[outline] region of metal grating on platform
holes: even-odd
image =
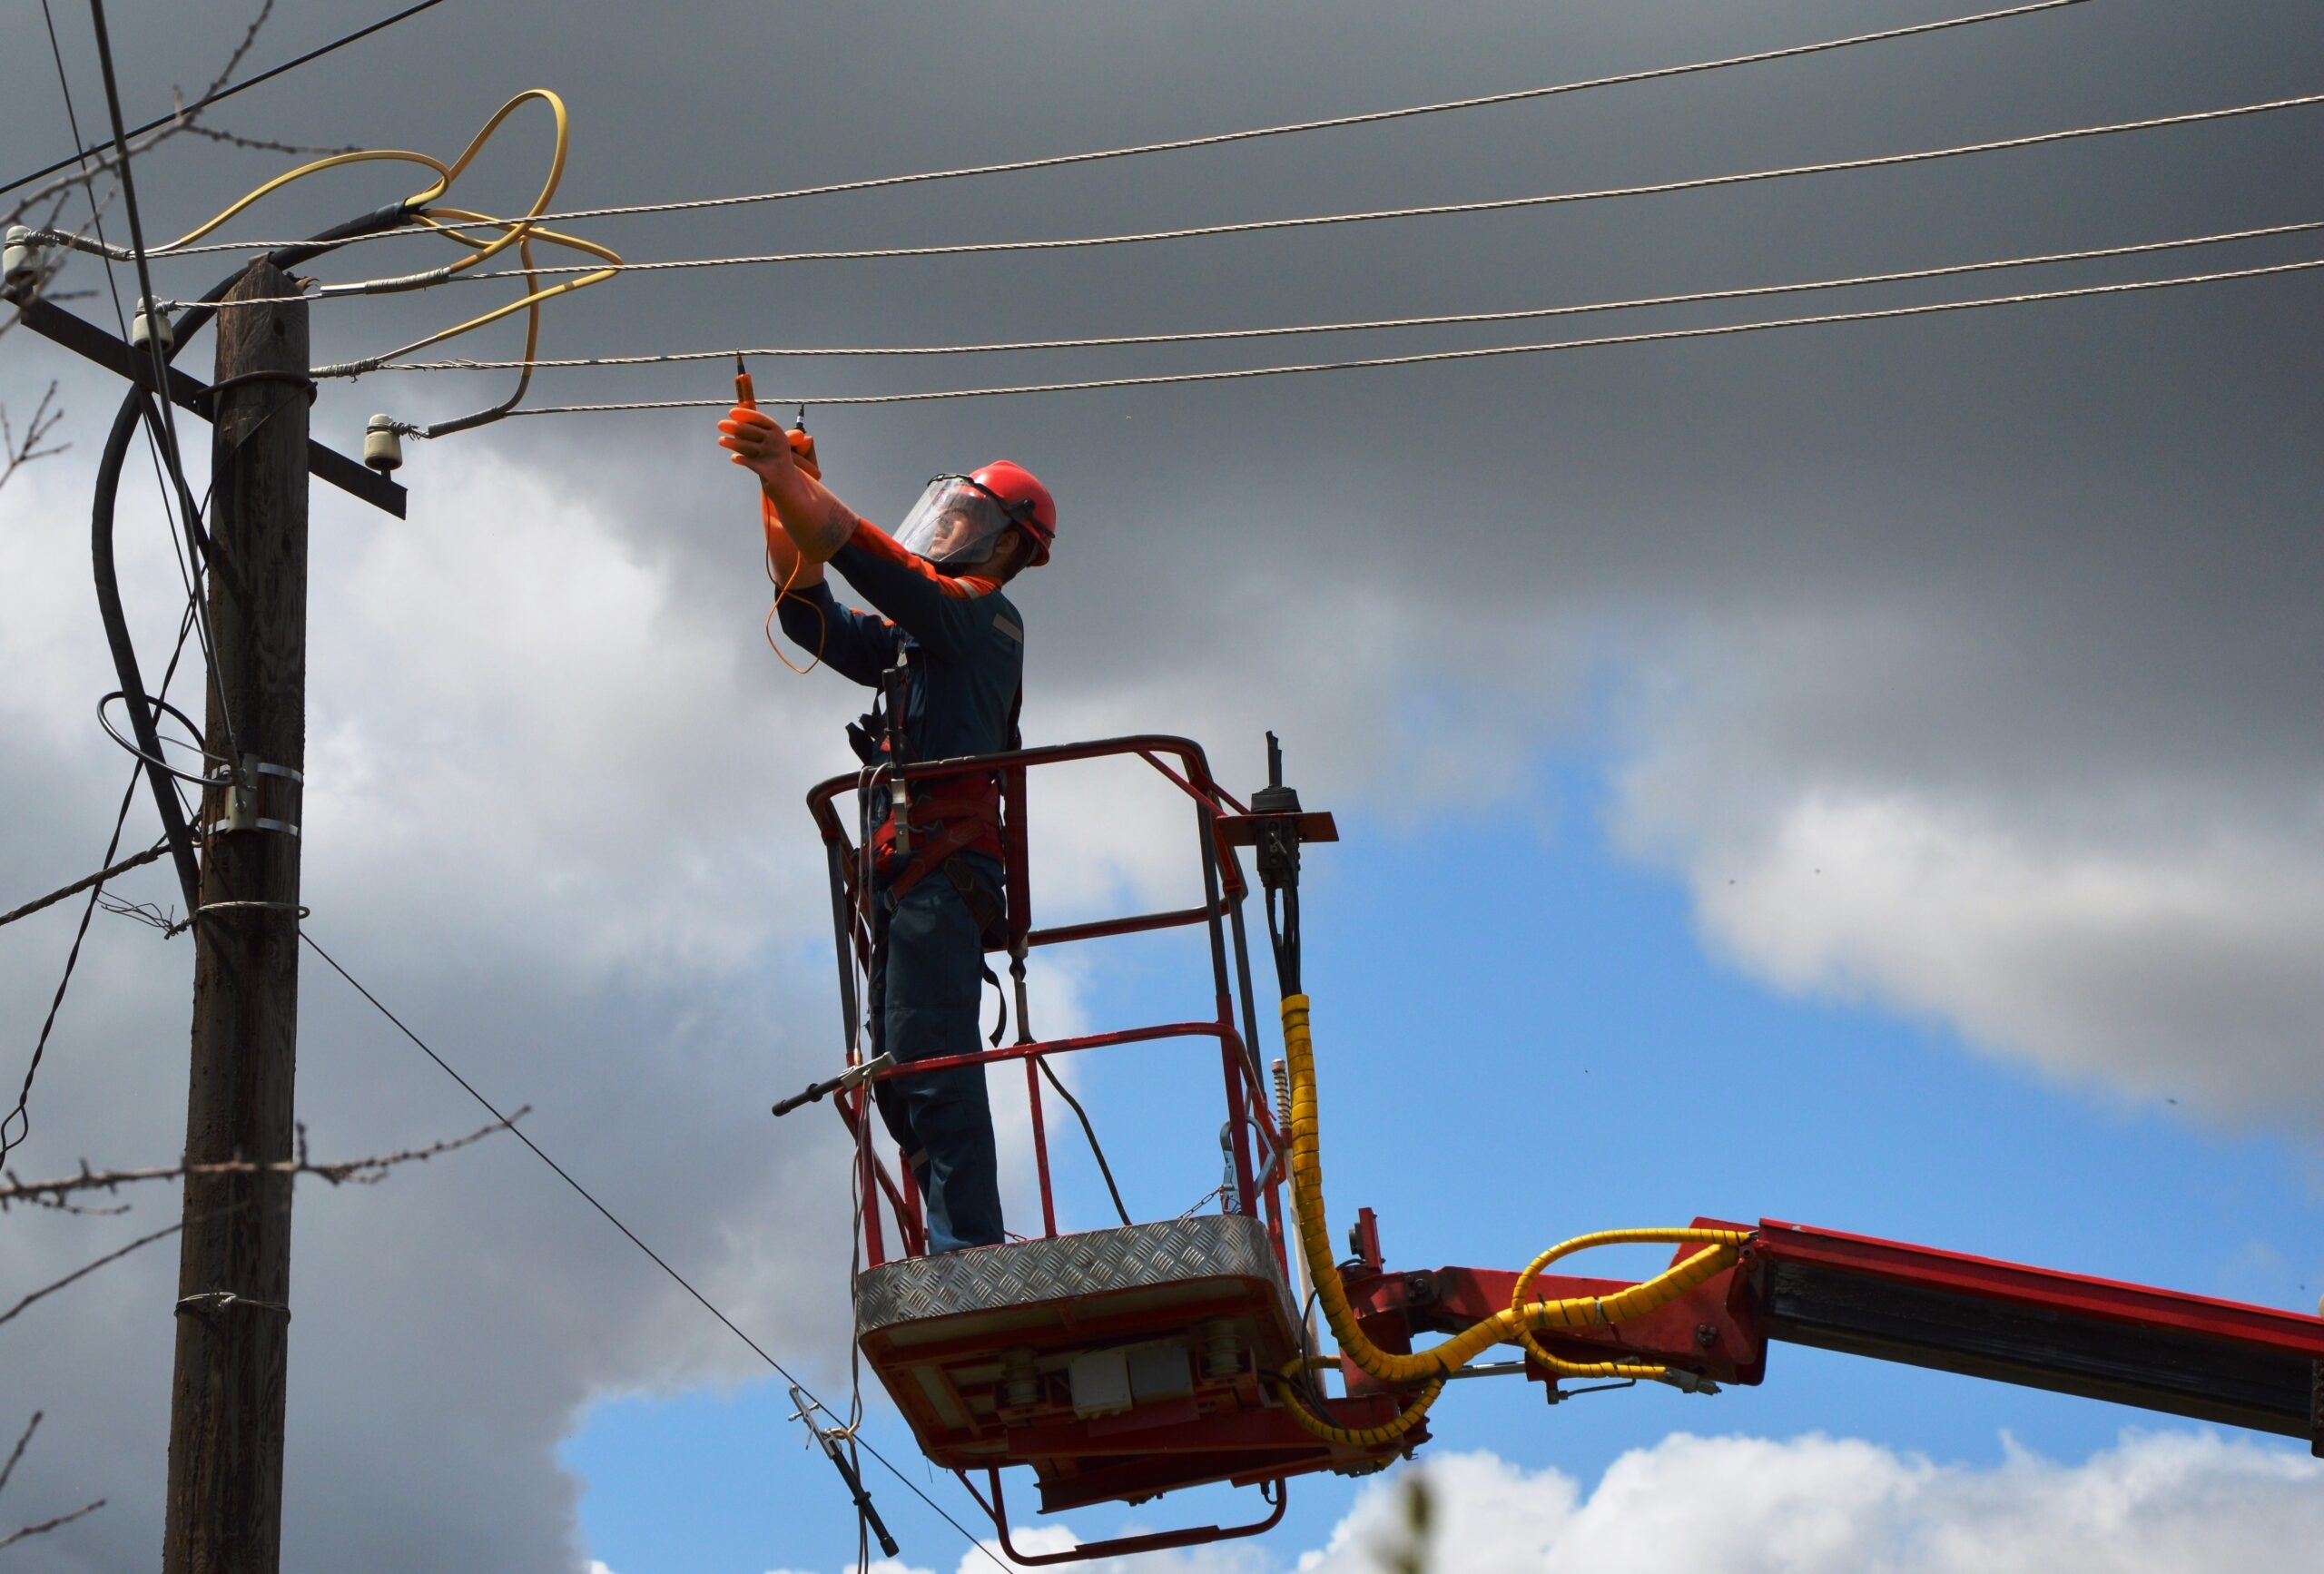
[[[1220,1279],[1260,1280],[1271,1284],[1286,1326],[1292,1319],[1292,1298],[1275,1262],[1265,1226],[1257,1219],[1234,1215],[1208,1215],[903,1260],[865,1271],[855,1278],[853,1289],[857,1337],[906,1323],[1017,1306]]]

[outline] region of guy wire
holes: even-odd
[[[794,1383],[828,1414],[828,1408],[788,1369],[655,1250],[496,1106],[328,952],[302,925],[300,939],[338,975],[569,1186],[668,1276],[788,1382]],[[986,1546],[868,1441],[859,1441],[861,1448],[998,1567],[1008,1568]]]

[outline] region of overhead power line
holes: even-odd
[[[2324,258],[2286,263],[2147,280],[2095,285],[1927,304],[1544,342],[1254,368],[887,394],[819,397],[761,395],[762,404],[828,407],[928,402],[952,399],[1237,380],[1345,370],[1368,369],[1718,337],[1857,321],[1883,320],[2044,301],[2129,293],[2295,273],[2324,267]],[[711,398],[537,407],[514,410],[511,416],[538,416],[672,409],[727,408],[730,398]]]
[[[1074,250],[1407,219],[1472,214],[1737,186],[1799,177],[1907,165],[2157,129],[2253,116],[2324,103],[2324,93],[2312,93],[2229,107],[2072,128],[1917,151],[1776,167],[1716,175],[1500,199],[1269,219],[1106,235],[850,250],[804,251],[625,263],[625,273],[749,265]],[[458,276],[470,281],[586,272],[586,267],[553,266],[526,271],[478,271]],[[316,298],[350,298],[384,290],[399,280],[368,280],[322,286]]]
[[[1234,329],[937,345],[857,347],[788,346],[518,360],[459,359],[431,361],[359,361],[317,369],[317,377],[356,376],[373,371],[482,371],[529,367],[538,369],[604,369],[729,359],[738,354],[754,358],[900,358],[1215,342],[1375,330],[1498,323],[1923,280],[2020,268],[2132,256],[2324,230],[2324,221],[2306,221],[2165,240],[1843,277],[1527,309]]]
[[[569,210],[541,215],[545,224],[579,219],[694,212],[1011,172],[1028,172],[1169,152],[1179,152],[1310,132],[1371,124],[1545,98],[1799,57],[2034,15],[2083,4],[2086,0],[2036,0],[2030,4],[1796,45],[1461,99],[1103,149],[720,197]],[[259,248],[281,242],[248,241],[194,248],[186,251]],[[489,227],[472,223],[443,225],[447,229]]]
[[[232,85],[212,91],[195,102],[127,132],[129,137],[140,136],[261,84],[441,4],[444,0],[421,0],[401,11]],[[104,152],[110,143],[98,143],[0,186],[0,195],[17,189]]]
[[[527,1135],[338,961],[301,927],[300,939],[351,988],[600,1215],[765,1363],[822,1408],[828,1410],[797,1377],[663,1257]],[[998,1567],[1008,1568],[985,1545],[867,1441],[857,1436],[854,1442]]]
[[[88,0],[117,162],[115,167],[129,230],[143,310],[157,310],[128,145],[103,0]],[[188,538],[188,556],[197,566],[205,556],[198,529],[199,509],[185,477],[173,400],[168,397],[168,354],[162,333],[150,335],[147,347],[151,376],[147,392],[160,414],[159,437],[162,459],[178,502],[180,521]],[[215,643],[199,592],[199,566],[188,590],[196,635],[202,645],[228,759],[241,758],[231,708],[218,679]]]

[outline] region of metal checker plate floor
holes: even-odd
[[[866,1270],[853,1283],[857,1338],[901,1324],[1002,1308],[1207,1279],[1260,1280],[1271,1284],[1285,1326],[1291,1322],[1292,1298],[1275,1259],[1265,1224],[1255,1218],[1235,1215],[1207,1215],[903,1260]]]

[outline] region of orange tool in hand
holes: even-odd
[[[796,463],[808,476],[820,480],[822,476],[813,438],[799,424],[786,433]],[[757,407],[753,381],[740,353],[736,352],[735,398],[738,407],[756,410]]]

